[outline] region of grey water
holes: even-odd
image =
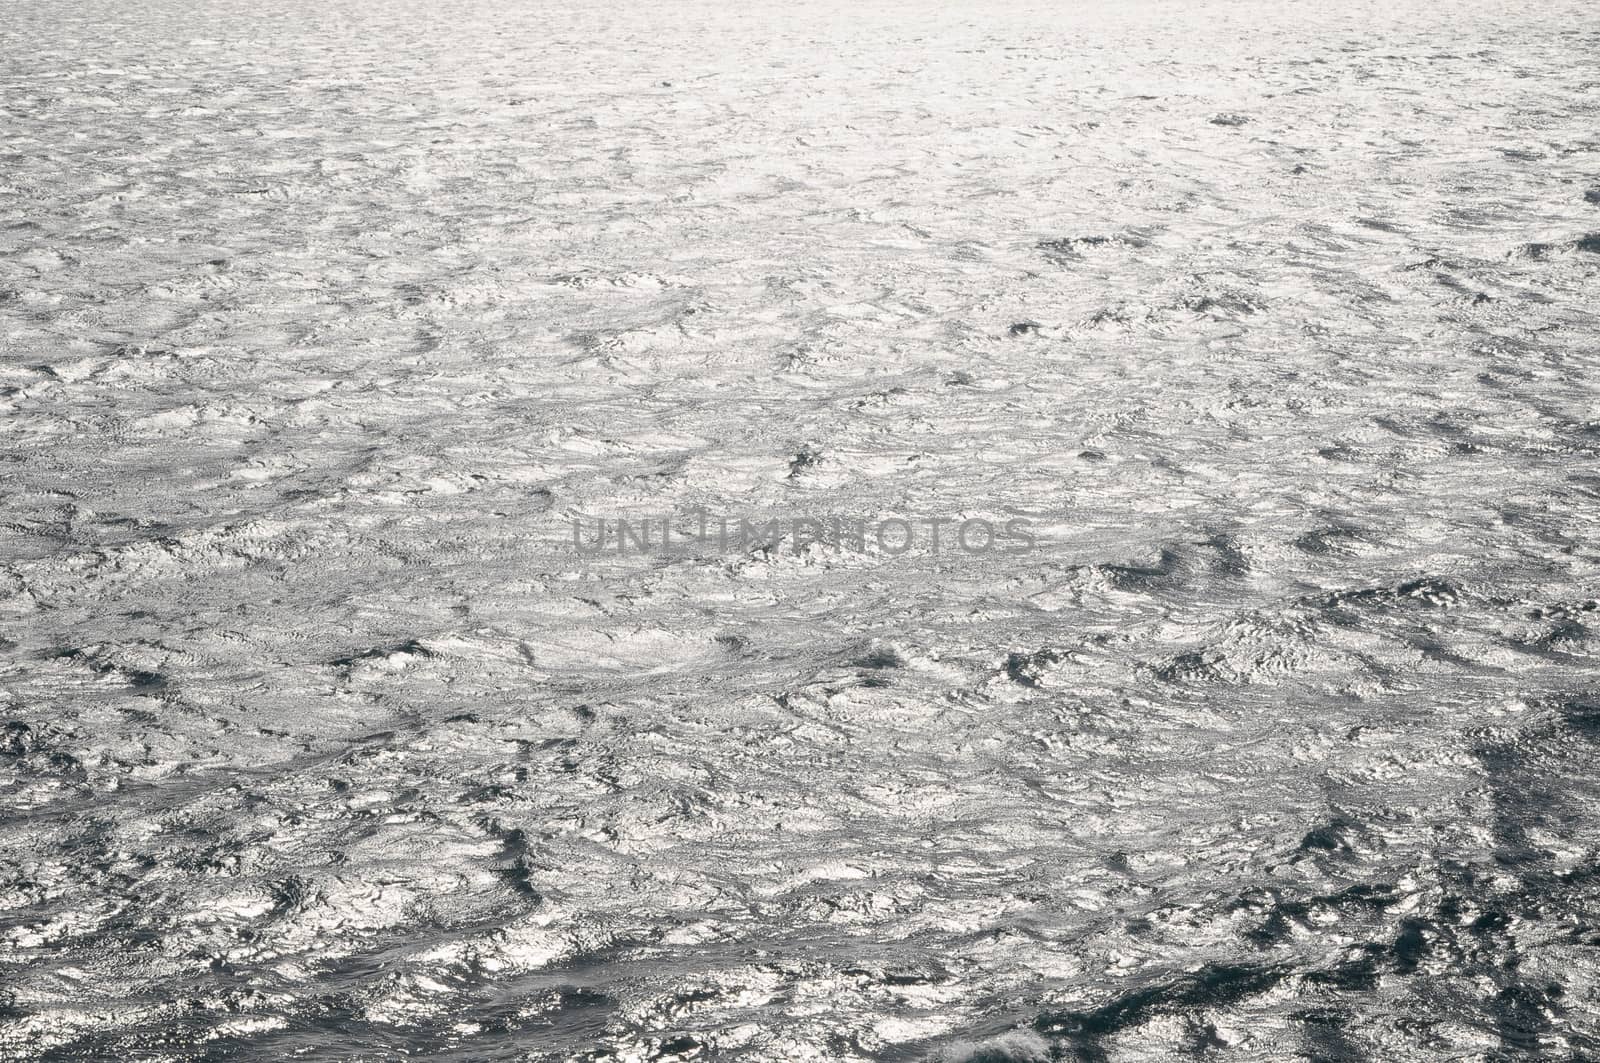
[[[1223,0],[648,3],[9,1],[0,22],[0,1059],[47,1060],[871,1061],[1584,1059],[1600,1056],[1600,551],[1600,77],[1600,24],[1581,2]],[[704,512],[1029,528],[1027,550],[892,548],[780,540],[668,551],[579,549],[571,529]]]

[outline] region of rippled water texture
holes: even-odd
[[[16,1060],[1324,1060],[1565,1059],[1600,1053],[1600,610],[1600,328],[1600,18],[1578,0],[993,2],[199,3],[10,0],[0,10],[0,1052]],[[776,550],[580,556],[570,522],[699,506],[724,515],[802,513],[1032,520],[1040,541],[1030,552]]]

